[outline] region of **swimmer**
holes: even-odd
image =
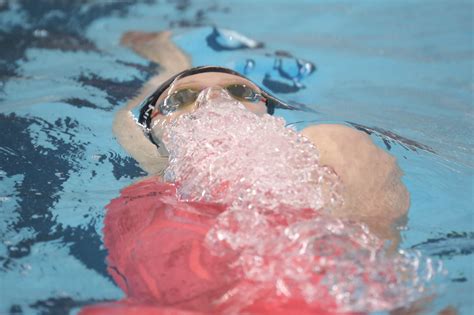
[[[179,119],[199,110],[203,95],[212,107],[212,100],[226,100],[240,105],[239,114],[252,113],[264,120],[276,108],[290,107],[245,77],[229,69],[218,67],[190,67],[188,58],[169,40],[169,32],[156,35],[131,33],[124,37],[124,44],[131,45],[140,53],[164,66],[166,70],[148,82],[141,95],[145,101],[134,100],[117,115],[114,130],[121,143],[152,176],[123,190],[120,197],[112,201],[107,207],[104,231],[104,243],[108,250],[108,271],[127,296],[122,301],[89,307],[82,310],[80,315],[117,314],[214,314],[243,312],[253,314],[353,314],[340,309],[334,295],[318,285],[321,281],[321,274],[310,275],[305,281],[316,286],[318,299],[312,302],[296,291],[284,298],[275,294],[271,288],[242,275],[246,268],[235,268],[235,260],[240,254],[241,249],[226,250],[225,245],[219,255],[210,251],[207,244],[220,239],[213,236],[217,229],[236,219],[226,204],[209,201],[192,202],[178,199],[176,186],[160,179],[168,165],[169,126]],[[397,234],[392,226],[406,214],[409,201],[408,194],[400,179],[401,173],[394,158],[375,146],[367,135],[343,125],[316,125],[305,129],[300,133],[309,140],[303,145],[317,147],[319,155],[314,161],[334,171],[342,184],[341,198],[345,201],[331,208],[331,216],[363,223],[382,239],[390,239],[396,244]],[[270,255],[273,240],[264,237],[271,233],[281,234],[280,228],[291,227],[305,221],[309,238],[322,231],[335,242],[317,243],[331,253],[326,257],[338,259],[346,250],[367,246],[374,250],[383,250],[378,240],[356,224],[346,223],[352,233],[335,237],[328,226],[339,221],[314,212],[291,212],[295,209],[284,205],[280,214],[266,216],[275,226],[260,226],[255,231],[263,232],[261,241],[266,251],[258,256],[264,259],[262,268],[295,256],[286,256],[287,250],[274,256]],[[293,268],[299,264],[304,273],[319,259],[319,255],[310,254],[290,263]],[[145,128],[146,134],[133,120],[129,110],[141,105],[139,123]],[[370,260],[363,260],[368,264],[372,261],[390,278],[390,266]],[[285,237],[277,243],[292,251],[292,243]],[[252,258],[252,248],[244,244],[243,251]],[[246,226],[239,226],[239,233],[253,233]],[[252,301],[248,299],[251,290],[256,290]],[[380,285],[375,284],[372,288],[378,292]]]
[[[391,241],[394,249],[398,246],[399,236],[396,225],[404,222],[409,205],[409,194],[401,179],[402,173],[397,164],[396,159],[375,145],[367,134],[347,126],[335,124],[320,124],[305,128],[301,133],[315,144],[318,149],[321,163],[330,167],[335,171],[343,183],[343,205],[332,211],[335,216],[346,218],[365,223],[378,237]],[[144,98],[157,91],[160,102],[168,91],[164,91],[163,87],[168,87],[171,82],[163,83],[170,78],[175,78],[176,74],[191,68],[190,59],[170,40],[171,32],[153,33],[139,33],[131,32],[124,35],[121,42],[143,56],[162,65],[165,70],[148,82],[140,95],[118,113],[113,129],[119,141],[149,174],[161,174],[169,162],[162,145],[158,150],[153,142],[160,143],[160,138],[163,131],[161,121],[171,119],[197,108],[193,101],[179,108],[168,115],[162,115],[156,108],[151,117],[147,115],[148,123],[155,125],[152,134],[145,136],[130,115],[130,110],[139,106]],[[209,71],[193,70],[183,73],[175,83],[174,90],[189,83],[199,89],[216,85],[221,86],[234,81],[244,83],[256,93],[262,92],[258,85],[231,71],[223,71],[218,68],[208,68]],[[247,109],[259,115],[272,112],[274,107],[288,107],[284,103],[264,91],[263,98],[256,102],[243,102]],[[162,87],[156,91],[157,85]],[[268,104],[263,100],[268,98]],[[183,94],[182,97],[190,97]]]

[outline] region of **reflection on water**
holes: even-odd
[[[444,260],[451,280],[435,309],[453,303],[464,313],[471,313],[472,269],[472,131],[472,52],[471,41],[472,3],[460,1],[453,3],[433,2],[361,3],[335,4],[328,0],[317,3],[275,1],[271,5],[282,9],[269,11],[267,1],[225,3],[181,1],[158,2],[154,1],[80,2],[22,0],[0,2],[0,252],[1,314],[62,314],[82,305],[120,298],[123,294],[108,276],[104,259],[106,255],[101,238],[105,205],[125,187],[145,174],[117,143],[111,131],[114,114],[159,69],[158,65],[141,58],[119,45],[120,34],[129,30],[155,31],[177,26],[175,41],[193,57],[194,64],[216,64],[235,68],[294,104],[309,104],[315,113],[277,110],[289,123],[300,122],[296,127],[302,128],[311,120],[350,121],[355,126],[375,135],[374,140],[399,158],[412,198],[409,222],[402,248],[412,247]],[[256,39],[244,40],[249,49],[235,41],[219,37],[214,40],[221,47],[233,48],[218,51],[206,42],[217,28],[232,29]],[[284,21],[300,21],[292,25]]]

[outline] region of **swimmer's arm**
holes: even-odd
[[[311,140],[317,147],[320,153],[320,162],[333,168],[343,182],[344,188],[343,192],[344,204],[341,208],[335,210],[336,215],[364,222],[377,234],[384,239],[391,239],[397,244],[398,234],[393,227],[395,223],[404,220],[409,206],[409,194],[401,179],[402,174],[397,164],[396,159],[375,145],[367,134],[346,126],[333,124],[325,124],[307,127],[301,133]]]
[[[114,134],[119,142],[139,164],[141,168],[151,175],[162,175],[163,171],[168,163],[168,157],[160,154],[156,149],[155,145],[150,142],[144,135],[142,129],[138,126],[131,113],[133,109],[140,105],[142,100],[152,93],[159,85],[173,75],[192,66],[190,58],[178,47],[171,41],[171,32],[166,31],[155,33],[131,32],[125,33],[122,38],[121,43],[126,46],[132,49],[138,54],[160,65],[160,72],[148,81],[137,96],[131,100],[122,108],[117,113],[114,122],[113,128]]]

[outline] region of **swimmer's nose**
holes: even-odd
[[[208,93],[209,97],[213,99],[219,97],[228,97],[229,95],[226,90],[219,86],[208,87]]]
[[[228,92],[223,88],[219,86],[213,86],[205,89],[201,91],[196,102],[198,106],[204,101],[208,101],[218,99],[232,99]]]

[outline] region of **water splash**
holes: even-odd
[[[209,96],[216,91],[209,89],[200,94],[201,108],[189,115],[183,115],[168,126],[163,140],[170,154],[170,166],[165,172],[165,179],[178,183],[179,198],[196,201],[209,201],[232,205],[243,208],[264,208],[270,211],[284,205],[302,209],[307,208],[318,210],[331,207],[342,202],[339,192],[340,181],[330,168],[319,165],[319,155],[317,149],[309,140],[293,130],[285,127],[285,120],[267,115],[259,116],[247,110],[242,104],[228,96],[224,90],[217,91],[217,96]]]
[[[209,47],[216,51],[224,51],[246,49],[255,49],[264,47],[263,43],[262,43],[247,37],[237,32],[232,30],[213,27],[212,33],[206,37],[206,41]]]

